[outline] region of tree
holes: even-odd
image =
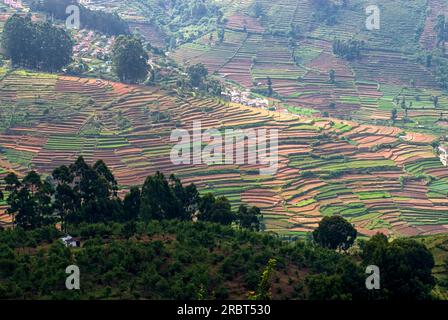
[[[316,243],[323,247],[334,250],[337,249],[347,250],[352,246],[357,236],[357,232],[355,228],[346,220],[340,216],[336,215],[331,217],[325,217],[321,220],[317,229],[313,233],[313,238]]]
[[[337,4],[336,2],[329,0],[313,0],[312,3],[313,4],[315,9],[315,13],[313,15],[316,20],[324,22],[328,25],[333,25],[337,22],[336,20],[339,9],[339,8],[344,6],[344,2],[343,0],[342,4]]]
[[[99,175],[101,177],[105,180],[108,186],[108,190],[109,192],[108,196],[111,195],[114,197],[117,197],[118,185],[118,184],[114,176],[103,160],[99,160],[94,164],[93,168]]]
[[[36,24],[37,34],[41,35],[40,48],[43,51],[38,65],[38,68],[46,71],[55,72],[60,70],[72,62],[73,41],[64,29],[55,27],[46,21],[45,23]]]
[[[332,261],[325,263],[325,266],[321,266],[321,268],[326,269],[326,272],[322,272],[306,277],[305,281],[308,289],[308,294],[307,298],[313,300],[364,300],[368,298],[368,291],[365,286],[366,275],[364,270],[357,262],[350,258],[331,255],[322,252],[317,253],[322,260],[324,256]]]
[[[365,42],[352,39],[345,41],[337,39],[334,39],[332,47],[333,49],[333,53],[345,59],[350,61],[361,58],[361,51],[364,45],[364,43]]]
[[[22,184],[26,186],[31,192],[34,196],[34,194],[42,185],[41,177],[33,170],[34,171],[31,171],[26,175],[22,181]]]
[[[217,198],[212,208],[211,222],[214,222],[219,223],[225,225],[229,225],[233,222],[235,218],[231,210],[231,206],[230,203],[226,197],[222,196]]]
[[[441,42],[443,47],[446,40],[448,30],[446,20],[444,15],[440,15],[437,17],[437,21],[433,29],[436,31],[437,39],[437,47],[441,46],[440,45]]]
[[[64,29],[53,26],[47,22],[32,23],[30,16],[22,17],[16,14],[10,17],[5,24],[2,35],[2,45],[7,57],[11,59],[13,65],[53,72],[59,71],[71,62],[73,41]]]
[[[268,77],[267,80],[268,92],[268,96],[272,96],[273,92],[272,83],[272,81],[270,77]]]
[[[34,229],[53,222],[52,217],[53,210],[51,201],[54,191],[51,185],[46,181],[42,182],[41,177],[34,171],[29,172],[20,183],[19,178],[13,173],[8,174],[5,178],[6,185],[6,189],[9,193],[7,201],[9,208],[7,209],[7,213],[13,216],[14,225],[18,226],[26,230]]]
[[[433,96],[432,99],[434,107],[434,108],[438,108],[439,97],[437,96]]]
[[[29,64],[31,59],[31,50],[30,46],[33,42],[33,33],[31,19],[29,16],[23,17],[17,14],[15,14],[9,17],[4,26],[2,34],[2,46],[7,57],[10,58],[13,65],[23,65],[25,66]]]
[[[253,8],[253,15],[257,18],[263,17],[264,15],[264,10],[262,4],[258,0],[254,3]]]
[[[148,56],[140,40],[134,37],[121,35],[116,40],[112,52],[112,59],[117,75],[121,81],[125,82],[134,83],[145,80],[148,74]]]
[[[249,300],[271,300],[272,298],[271,285],[271,278],[275,270],[275,268],[277,264],[277,260],[275,259],[269,259],[268,263],[263,271],[258,287],[255,293],[249,293]]]
[[[231,211],[231,207],[229,202],[226,197],[221,197],[215,198],[213,194],[209,193],[201,198],[198,208],[199,213],[198,220],[219,223],[225,225],[229,225],[235,220],[235,216]]]
[[[42,11],[47,13],[56,19],[65,20],[67,17],[66,8],[71,5],[75,5],[79,8],[82,19],[80,18],[81,28],[93,29],[108,35],[113,35],[117,36],[121,34],[129,34],[129,28],[127,23],[120,18],[117,13],[111,13],[100,10],[91,10],[87,8],[79,2],[74,0],[40,0],[31,2],[31,9],[37,11]]]
[[[335,82],[335,70],[331,69],[329,72],[329,83],[334,84]]]
[[[124,210],[124,221],[130,221],[137,220],[138,215],[140,210],[141,197],[141,193],[139,188],[135,186],[131,187],[130,192],[126,194],[126,195],[123,202]]]
[[[218,29],[217,34],[218,32],[218,39],[221,44],[224,41],[225,37],[225,27],[223,26],[219,26]]]
[[[288,33],[289,36],[292,40],[297,39],[299,38],[300,34],[300,26],[297,24],[291,24],[290,29]]]
[[[391,112],[391,119],[394,123],[396,121],[397,117],[397,109],[395,108],[393,108]]]
[[[218,80],[213,80],[215,79],[208,81],[207,86],[208,87],[207,92],[212,95],[219,97],[220,97],[224,89],[220,81]]]
[[[257,207],[252,207],[248,209],[247,206],[242,204],[238,209],[237,218],[239,222],[240,227],[243,228],[248,229],[252,231],[259,231],[261,227],[260,224],[259,217],[261,216],[261,212],[259,208]]]
[[[191,86],[200,88],[208,74],[208,71],[205,66],[201,63],[187,67],[187,71],[190,81]]]
[[[73,182],[74,178],[74,174],[70,171],[69,167],[63,165],[59,167],[58,167],[53,170],[52,175],[53,179],[60,185],[61,184],[70,184]]]
[[[178,200],[181,207],[178,218],[182,220],[191,220],[198,207],[200,196],[198,191],[195,185],[191,184],[185,188],[180,180],[172,173],[169,180],[170,186],[175,196]]]
[[[377,234],[368,241],[361,243],[362,256],[364,265],[375,265],[379,267],[381,274],[381,286],[382,290],[378,292],[376,298],[384,299],[417,300],[424,300],[430,298],[431,292],[435,285],[435,281],[432,275],[432,270],[434,266],[434,259],[430,251],[420,242],[413,239],[397,239],[389,243],[387,237],[381,234]]]
[[[62,183],[64,184],[59,184],[56,188],[55,196],[55,200],[53,206],[61,222],[61,230],[66,233],[67,232],[68,222],[76,213],[80,206],[80,200],[79,195],[66,183]]]
[[[151,176],[146,179],[142,188],[141,197],[140,216],[144,221],[148,221],[152,219],[158,220],[182,218],[182,208],[180,200],[175,195],[166,178],[161,172],[157,172],[154,176]]]

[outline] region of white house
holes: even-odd
[[[444,166],[448,166],[448,147],[446,146],[439,146],[439,156],[440,160],[443,164]]]
[[[68,235],[65,237],[61,238],[61,240],[67,248],[68,247],[80,247],[80,243],[79,239],[74,238],[69,235]]]

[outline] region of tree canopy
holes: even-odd
[[[116,73],[120,80],[124,82],[135,83],[145,80],[148,74],[149,67],[148,64],[148,55],[144,49],[141,41],[135,37],[129,36],[119,36],[116,40],[112,52],[112,58]]]
[[[193,65],[192,65],[187,68],[187,73],[189,77],[191,86],[194,87],[202,87],[203,84],[208,74],[208,71],[206,67],[201,63]]]
[[[329,217],[324,217],[320,222],[318,228],[314,229],[313,236],[314,241],[323,247],[331,249],[339,249],[346,250],[352,246],[357,236],[357,232],[355,228],[347,221],[341,216],[336,215]]]
[[[435,280],[431,273],[434,266],[434,259],[430,251],[421,243],[413,239],[399,239],[389,242],[386,236],[382,234],[377,234],[368,241],[361,244],[363,263],[365,265],[375,265],[379,267],[382,290],[375,293],[377,298],[406,300],[415,299],[422,300],[429,299],[432,290],[435,284]]]
[[[65,21],[68,16],[66,12],[66,8],[71,5],[76,5],[80,11],[80,27],[96,30],[108,35],[120,35],[129,33],[129,28],[126,22],[119,17],[118,14],[106,12],[99,10],[90,10],[75,0],[35,0],[32,4],[32,9],[42,11],[47,13],[58,19]]]
[[[71,62],[73,46],[73,41],[64,29],[53,26],[47,22],[32,22],[30,16],[21,16],[14,13],[6,22],[2,34],[2,45],[6,55],[11,60],[13,65],[29,68],[53,72],[60,70]]]
[[[19,179],[16,174],[10,173],[5,176],[5,190],[8,195],[6,201],[9,206],[7,212],[14,217],[14,224],[18,227],[29,230],[60,222],[63,231],[67,232],[69,225],[77,225],[81,223],[120,222],[163,220],[171,220],[190,221],[194,219],[226,225],[236,224],[245,229],[256,231],[261,229],[261,213],[260,208],[241,205],[237,212],[233,212],[230,203],[227,198],[221,196],[217,198],[212,194],[201,196],[194,184],[183,186],[182,181],[172,174],[167,178],[161,171],[147,178],[142,186],[132,186],[129,192],[125,194],[123,200],[118,197],[118,183],[105,162],[99,160],[92,165],[86,163],[83,157],[79,157],[76,161],[68,166],[63,165],[54,169],[51,176],[44,180],[36,171],[30,171],[23,179]]]

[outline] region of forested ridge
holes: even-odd
[[[216,198],[213,194],[200,195],[194,184],[185,187],[173,174],[168,179],[160,172],[148,177],[142,186],[133,186],[122,201],[117,195],[117,184],[114,176],[102,160],[90,166],[80,156],[72,165],[55,168],[51,175],[43,179],[38,173],[31,171],[21,179],[11,172],[5,177],[6,187],[2,194],[9,205],[8,213],[14,216],[14,228],[0,230],[0,298],[39,299],[312,299],[362,300],[367,299],[429,299],[438,298],[432,292],[436,282],[431,272],[434,265],[434,257],[424,245],[412,239],[397,239],[391,242],[381,233],[368,240],[358,240],[354,246],[357,233],[353,226],[340,216],[324,218],[312,236],[306,240],[285,240],[271,233],[257,232],[263,228],[260,208],[241,206],[234,212],[225,196]],[[365,268],[369,265],[377,265],[381,268],[382,290],[368,290],[365,285],[366,277]],[[65,288],[66,268],[70,265],[77,265],[81,271],[81,290],[70,291]],[[66,247],[60,239],[68,234],[80,240],[81,248]],[[269,276],[266,284],[266,271]]]

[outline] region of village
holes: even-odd
[[[269,99],[264,98],[253,97],[253,94],[249,91],[241,91],[235,88],[231,88],[221,93],[222,97],[226,100],[232,102],[252,107],[267,108],[269,107]]]

